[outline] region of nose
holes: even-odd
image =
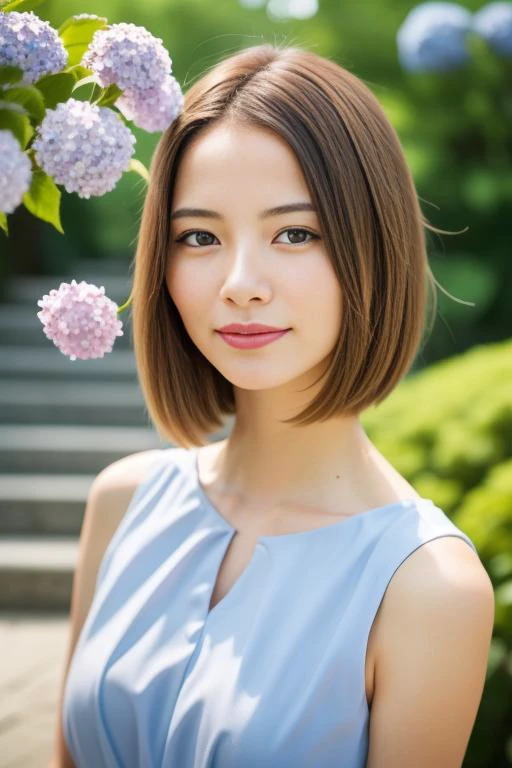
[[[255,300],[266,302],[270,299],[272,291],[268,275],[264,273],[263,261],[257,252],[255,247],[246,244],[237,246],[226,257],[226,274],[221,287],[220,296],[225,301],[231,301],[242,306],[250,301]]]

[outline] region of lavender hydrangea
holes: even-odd
[[[467,9],[455,3],[443,2],[427,2],[415,7],[407,16],[397,33],[397,41],[399,58],[402,65],[406,70],[419,72],[434,71],[445,71],[459,67],[469,61],[470,55],[466,46],[467,38],[472,22],[472,15]]]
[[[21,204],[24,194],[29,190],[32,177],[32,170],[31,163],[28,157],[22,150],[17,140],[9,130],[0,130],[0,209],[3,213],[10,214]]]
[[[48,109],[44,119],[38,128],[33,144],[38,165],[58,184],[62,184],[67,192],[77,192],[80,198],[100,196],[113,189],[122,175],[128,168],[136,139],[119,115],[109,108],[72,99],[59,103],[54,110]]]
[[[493,2],[481,8],[473,17],[473,31],[485,40],[496,53],[512,58],[512,2]]]
[[[41,19],[31,11],[27,12],[20,12],[13,11],[0,13],[0,66],[17,66],[23,70],[22,84],[32,84],[44,76],[62,71],[67,65],[68,55],[60,39],[56,30],[51,27],[49,23]]]
[[[128,89],[142,91],[158,86],[171,73],[172,61],[160,38],[155,38],[146,28],[130,23],[113,24],[107,29],[96,30],[90,44],[81,61],[82,66],[92,70],[99,85],[105,88],[114,83],[123,90]]]
[[[43,309],[36,314],[43,325],[43,332],[65,356],[69,356],[71,360],[101,358],[112,350],[116,337],[123,336],[122,323],[118,318],[117,304],[105,295],[104,285],[100,287],[83,281],[79,283],[72,279],[71,283],[61,283],[59,289],[53,289],[36,303]]]
[[[160,86],[141,92],[127,90],[116,100],[116,105],[126,118],[133,121],[136,126],[148,132],[156,132],[165,130],[183,110],[184,98],[179,84],[173,76],[169,75]]]

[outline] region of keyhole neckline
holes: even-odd
[[[267,535],[262,535],[255,537],[257,543],[273,546],[288,542],[298,541],[324,533],[328,535],[340,531],[344,531],[354,525],[365,521],[382,514],[392,509],[401,509],[416,508],[421,505],[434,506],[434,501],[429,498],[421,497],[401,500],[366,510],[321,527],[283,534]],[[199,447],[190,448],[194,489],[206,508],[223,527],[232,534],[240,532],[223,516],[210,499],[202,485],[199,475],[198,459]]]

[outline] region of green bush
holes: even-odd
[[[499,768],[512,765],[512,341],[507,341],[473,348],[460,356],[443,360],[405,378],[391,396],[379,405],[363,414],[361,420],[369,437],[386,457],[423,497],[432,499],[474,543],[495,588],[496,616],[483,696],[464,762],[466,768]]]

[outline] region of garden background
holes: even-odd
[[[378,98],[399,135],[414,178],[423,212],[432,226],[453,234],[427,233],[429,261],[438,284],[435,322],[410,374],[388,400],[362,419],[372,440],[423,495],[434,499],[473,540],[496,588],[496,621],[484,695],[464,764],[470,768],[500,768],[512,765],[512,342],[512,260],[510,250],[512,199],[512,41],[509,55],[499,55],[477,39],[471,39],[469,62],[452,70],[410,71],[399,60],[396,33],[415,4],[401,0],[259,0],[146,0],[142,3],[119,0],[48,0],[34,11],[56,28],[72,14],[88,13],[106,16],[110,23],[130,21],[161,37],[173,60],[173,73],[185,91],[203,71],[228,54],[263,41],[296,44],[335,60],[362,79]],[[58,275],[83,259],[116,261],[127,274],[135,246],[144,193],[142,178],[126,173],[112,192],[89,201],[63,191],[61,213],[65,236],[21,207],[9,216],[9,238],[0,232],[0,291],[14,275]],[[147,166],[160,135],[131,128],[137,139],[135,156]],[[465,2],[463,7],[474,13],[483,7],[482,2]]]

